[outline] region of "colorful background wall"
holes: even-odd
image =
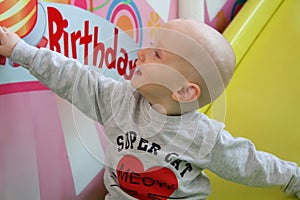
[[[220,32],[223,32],[243,6],[247,0],[220,0],[216,1],[204,0],[178,0],[178,18],[188,18],[197,20],[205,23],[216,29]]]
[[[269,151],[285,159],[300,162],[297,148],[299,123],[297,115],[300,110],[297,101],[300,95],[297,89],[299,69],[299,22],[298,12],[300,8],[299,0],[261,0],[249,1],[245,4],[246,0],[222,0],[218,1],[198,0],[77,0],[1,0],[0,5],[0,24],[8,27],[19,34],[27,42],[38,47],[46,47],[90,65],[100,72],[117,79],[130,79],[132,71],[135,67],[136,49],[149,42],[153,36],[150,32],[144,31],[142,27],[158,27],[166,21],[175,18],[192,18],[206,23],[223,33],[232,44],[237,55],[237,67],[233,80],[224,96],[217,101],[201,110],[212,117],[224,121],[228,129],[236,136],[243,136],[252,139],[259,149]],[[68,103],[43,86],[25,70],[6,59],[0,57],[0,200],[20,199],[25,200],[77,200],[81,199],[88,200],[99,199],[105,192],[102,185],[103,163],[106,145],[103,127],[97,123],[88,119]],[[212,182],[213,193],[209,199],[257,199],[270,200],[289,199],[277,189],[254,189],[225,181],[208,172]],[[114,57],[121,60],[115,67],[110,67]],[[97,53],[93,53],[95,44],[102,44],[102,49],[98,49]],[[119,50],[125,48],[128,58]],[[232,18],[238,13],[232,23]]]
[[[0,192],[0,200],[39,200],[65,200],[84,199],[88,200],[97,199],[102,196],[104,191],[102,182],[103,162],[105,147],[105,139],[102,126],[88,119],[68,103],[43,86],[25,70],[6,59],[1,57],[0,62]],[[98,0],[89,1],[85,0],[58,0],[54,1],[20,0],[5,0],[0,2],[0,24],[5,26],[16,32],[29,44],[39,47],[46,47],[70,57],[75,58],[116,79],[124,78],[129,79],[135,66],[136,50],[143,42],[151,38],[150,33],[144,33],[141,27],[156,27],[168,20],[177,17],[177,2],[168,0],[161,2],[150,0],[146,1]],[[112,63],[115,57],[118,62],[115,68],[101,67]],[[97,51],[93,51],[94,46],[100,46]],[[134,29],[129,33],[123,33],[129,29]],[[128,52],[127,58],[122,48]]]

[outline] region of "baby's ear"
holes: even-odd
[[[173,100],[177,101],[178,102],[191,102],[197,100],[201,94],[201,90],[199,86],[196,84],[188,82],[188,83],[174,92],[173,92],[172,96]]]

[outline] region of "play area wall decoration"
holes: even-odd
[[[105,140],[103,127],[82,115],[76,108],[53,93],[40,83],[23,68],[2,57],[0,61],[0,151],[0,200],[20,199],[27,200],[58,200],[91,199],[96,198],[103,187],[102,172],[105,147]],[[0,25],[5,26],[17,33],[28,43],[39,48],[48,48],[84,63],[115,79],[130,79],[135,68],[136,50],[143,44],[143,40],[150,38],[150,33],[143,32],[142,27],[156,27],[168,20],[177,17],[177,2],[168,0],[161,3],[151,0],[146,1],[132,0],[55,0],[51,1],[33,0],[2,0],[0,4]]]

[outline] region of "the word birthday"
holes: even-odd
[[[119,31],[116,27],[114,28],[113,37],[113,43],[110,47],[103,41],[99,41],[99,26],[93,26],[93,33],[89,33],[90,25],[89,20],[84,21],[83,26],[83,30],[77,30],[71,32],[67,30],[69,23],[68,19],[63,18],[63,17],[59,10],[53,7],[47,7],[48,14],[49,36],[49,48],[54,51],[62,53],[69,58],[69,48],[71,48],[72,58],[77,59],[78,57],[78,51],[79,47],[83,48],[84,64],[89,65],[89,56],[92,56],[92,65],[96,67],[101,68],[105,66],[109,69],[113,69],[117,70],[118,74],[128,80],[132,78],[134,71],[136,67],[136,58],[132,60],[129,57],[128,53],[125,48],[118,48]],[[92,52],[88,52],[91,50],[90,45],[92,45]]]

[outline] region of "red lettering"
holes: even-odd
[[[128,61],[128,55],[125,49],[121,48],[120,52],[122,53],[124,57],[120,57],[118,58],[117,67],[118,73],[122,76],[126,74],[126,70]]]
[[[92,40],[92,36],[93,35],[89,34],[89,21],[85,21],[84,29],[84,33],[83,37],[80,38],[80,44],[83,44],[84,46],[84,64],[88,65],[88,46],[90,42],[91,44]]]
[[[132,78],[134,71],[136,67],[136,63],[137,59],[130,60],[127,52],[124,48],[118,48],[119,31],[116,27],[114,28],[112,45],[107,47],[104,42],[99,39],[100,34],[98,25],[93,27],[93,33],[89,33],[90,27],[90,23],[88,20],[84,21],[84,29],[82,30],[68,31],[67,28],[69,24],[68,20],[64,19],[62,15],[58,9],[49,6],[47,9],[48,13],[49,35],[49,46],[51,50],[61,53],[62,49],[60,42],[63,42],[63,52],[65,56],[69,57],[69,49],[71,46],[72,56],[76,60],[78,56],[79,45],[83,45],[83,52],[84,64],[88,65],[89,60],[89,56],[92,56],[91,60],[94,67],[102,68],[104,63],[108,69],[113,69],[117,70],[118,74],[128,80]],[[93,50],[92,54],[89,54],[89,44],[93,43]],[[122,55],[117,58],[117,54],[118,50],[120,53]]]
[[[48,7],[47,9],[48,13],[48,17],[49,33],[49,46],[51,50],[54,50],[61,53],[61,48],[59,42],[63,33],[65,34],[67,32],[64,32],[64,28],[68,27],[68,21],[64,19],[63,18],[61,14],[57,9],[52,7]],[[54,25],[56,28],[56,32],[53,31],[55,30]]]
[[[118,40],[118,30],[116,27],[114,30],[114,44],[113,48],[109,47],[108,49],[107,47],[105,58],[105,63],[108,69],[111,69],[116,67],[116,55]],[[111,59],[110,63],[109,61],[109,55]]]
[[[130,80],[132,77],[134,73],[136,67],[136,63],[138,59],[133,60],[135,61],[131,60],[129,62],[129,75],[125,74],[124,77],[126,80]]]
[[[68,46],[69,48],[68,43],[69,45],[68,33],[66,32],[63,33],[64,45],[64,55],[67,57],[69,57],[69,51],[68,48],[69,50]]]
[[[93,55],[93,66],[97,66],[98,55],[99,51],[101,53],[100,56],[100,61],[98,65],[98,68],[102,68],[103,64],[103,59],[105,55],[105,46],[103,42],[98,42],[98,34],[94,34],[94,38]],[[94,27],[94,33],[98,33],[98,27]]]
[[[79,38],[80,40],[81,35],[81,31],[79,29],[79,31],[71,33],[71,43],[72,53],[72,57],[75,59],[77,59],[77,47],[76,42]]]

